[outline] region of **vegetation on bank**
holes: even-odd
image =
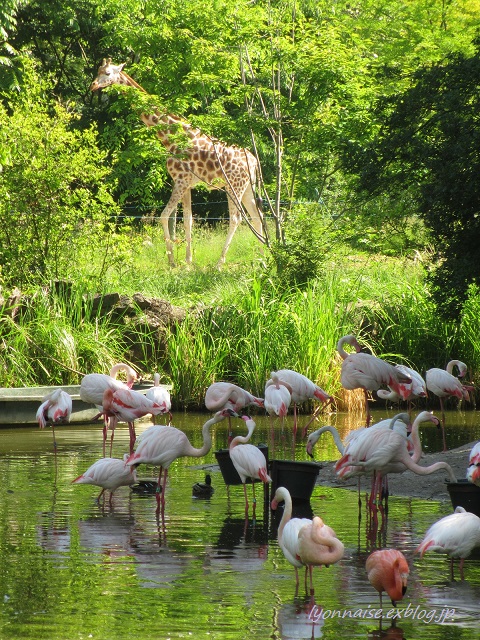
[[[163,260],[164,244],[158,236],[144,252],[135,253],[132,263],[106,281],[104,293],[116,290],[129,295],[138,290],[149,296],[163,298],[188,310],[187,319],[166,336],[166,353],[155,350],[155,336],[138,334],[138,342],[144,345],[145,359],[132,363],[142,376],[149,377],[159,370],[163,382],[172,384],[176,408],[202,408],[205,388],[215,380],[230,380],[261,396],[271,369],[291,368],[302,372],[336,397],[338,409],[345,408],[345,402],[356,402],[355,396],[344,396],[339,381],[340,361],[335,348],[338,337],[352,331],[378,356],[411,366],[421,372],[433,366],[443,367],[451,357],[463,360],[469,365],[469,378],[474,380],[480,369],[480,353],[478,347],[478,319],[480,315],[480,294],[473,289],[459,322],[441,319],[436,312],[424,281],[427,256],[416,254],[401,258],[375,257],[360,253],[352,255],[350,249],[337,245],[323,261],[320,275],[303,286],[287,287],[268,267],[268,256],[259,254],[259,245],[247,228],[242,228],[235,240],[226,267],[220,272],[211,267],[211,257],[221,250],[225,229],[195,233],[196,263],[191,270],[182,265],[171,271]],[[94,315],[88,302],[95,289],[89,289],[87,278],[71,284],[68,300],[59,287],[38,289],[17,308],[13,319],[5,305],[1,317],[0,386],[79,383],[82,373],[107,371],[115,361],[131,360],[122,326],[108,318]]]

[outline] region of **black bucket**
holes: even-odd
[[[226,485],[238,485],[242,484],[241,479],[231,460],[228,449],[222,449],[214,453],[220,468],[224,481]],[[256,445],[264,455],[266,459],[268,468],[268,446],[264,444]],[[251,479],[247,477],[246,483],[252,483]],[[261,482],[261,480],[255,480],[255,482]]]
[[[475,514],[480,517],[480,487],[477,486],[466,480],[459,480],[455,483],[447,483],[447,487],[453,507],[461,506],[467,511]]]
[[[276,489],[281,486],[285,487],[289,492],[293,501],[296,500],[309,501],[316,483],[317,476],[322,466],[314,462],[300,462],[285,460],[271,460],[269,468],[269,472],[272,479],[271,490],[271,499],[273,499]]]

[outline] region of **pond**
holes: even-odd
[[[286,561],[276,542],[276,520],[259,500],[255,520],[245,520],[242,486],[226,487],[216,465],[214,450],[227,447],[227,422],[214,426],[212,451],[204,459],[180,458],[169,468],[164,525],[155,518],[156,497],[138,495],[125,486],[116,491],[112,503],[97,503],[98,487],[70,483],[102,454],[102,438],[99,424],[56,428],[57,450],[54,454],[51,429],[41,431],[34,426],[0,430],[0,550],[0,639],[65,640],[92,638],[97,640],[192,638],[197,640],[319,638],[412,638],[429,640],[479,637],[480,591],[480,555],[465,561],[465,581],[450,581],[447,557],[429,553],[421,560],[412,554],[430,524],[452,511],[449,503],[390,497],[388,519],[379,537],[368,536],[366,512],[359,510],[356,491],[316,486],[310,502],[311,512],[322,516],[345,545],[345,557],[333,566],[314,570],[315,597],[305,594],[302,579],[296,596],[294,568]],[[376,545],[400,548],[407,557],[411,570],[407,595],[398,606],[398,618],[379,621],[372,618],[379,605],[378,595],[366,579],[365,558]],[[257,415],[253,443],[270,442],[270,458],[292,458],[293,450],[291,427],[275,425],[273,453],[270,420]],[[448,446],[452,447],[480,438],[480,418],[473,412],[449,412],[447,419]],[[176,414],[172,423],[185,431],[195,446],[201,446],[201,428],[208,416],[204,414]],[[204,480],[205,469],[212,469],[213,496],[208,499],[192,498],[192,484]],[[434,428],[422,430],[422,441],[428,451],[441,450],[441,434]],[[115,435],[113,456],[120,457],[128,450],[128,430],[121,424]],[[316,444],[316,459],[338,459],[338,453],[329,439]],[[340,414],[331,418],[344,436],[353,425],[352,417]],[[295,459],[307,460],[304,444],[299,437],[295,447]],[[137,471],[140,478],[155,477],[156,470],[141,465]],[[390,412],[375,413],[375,421],[394,414]],[[384,615],[391,609],[388,598],[384,598]],[[139,422],[139,434],[151,423]]]

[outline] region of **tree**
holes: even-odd
[[[361,188],[370,192],[388,194],[392,200],[407,191],[415,195],[419,211],[433,238],[435,257],[430,276],[437,305],[446,315],[457,315],[465,299],[470,284],[480,284],[480,159],[478,152],[480,141],[480,39],[477,39],[475,55],[469,56],[460,53],[448,57],[443,62],[421,68],[412,76],[412,87],[379,102],[376,115],[382,127],[374,141],[363,149],[347,150],[345,163],[356,170]]]
[[[95,129],[75,130],[74,123],[78,118],[60,105],[53,103],[44,96],[47,89],[34,73],[30,71],[30,90],[20,94],[10,113],[0,106],[0,248],[1,280],[8,285],[23,286],[42,283],[51,279],[78,276],[76,255],[91,253],[93,263],[99,265],[97,276],[101,279],[101,271],[114,259],[116,248],[108,243],[113,236],[118,210],[105,183],[110,171],[105,164],[105,155],[98,149]]]

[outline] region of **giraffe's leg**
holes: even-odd
[[[173,252],[173,246],[170,234],[169,225],[169,220],[171,215],[176,212],[177,206],[182,199],[186,190],[189,189],[189,185],[184,182],[175,182],[170,199],[161,214],[160,219],[163,228],[166,247],[167,256],[170,266],[175,267],[175,262]]]
[[[192,250],[191,246],[192,238],[192,225],[193,219],[191,203],[191,189],[187,189],[183,196],[182,200],[183,210],[183,217],[185,233],[186,247],[186,263],[191,265],[192,261]]]
[[[236,204],[236,199],[235,195],[231,195],[231,191],[227,188],[227,194],[229,214],[229,227],[226,240],[219,260],[217,265],[220,269],[225,262],[225,257],[234,235],[241,221],[241,215]]]
[[[249,182],[241,199],[241,201],[248,213],[251,219],[251,224],[260,238],[264,238],[264,232],[261,212],[259,211],[255,197],[251,183]],[[261,251],[263,251],[263,243],[261,246]]]

